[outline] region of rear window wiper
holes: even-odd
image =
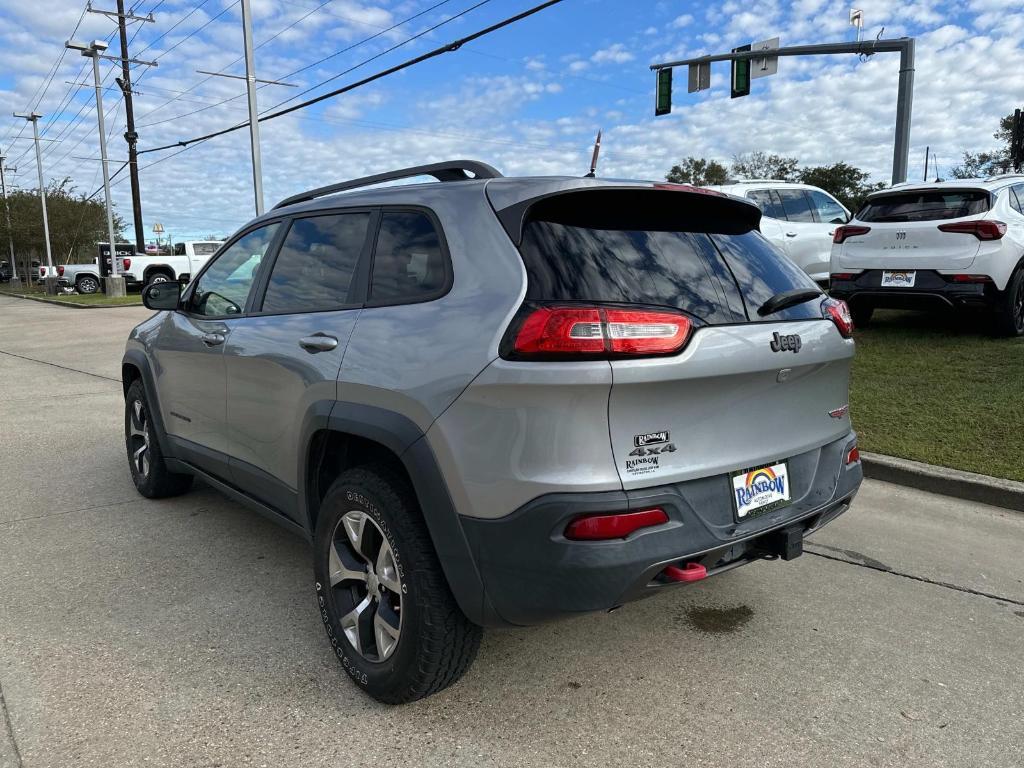
[[[781,291],[770,298],[756,310],[758,315],[763,317],[822,296],[822,292],[818,289],[800,288]]]

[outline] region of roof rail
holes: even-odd
[[[406,168],[373,175],[321,187],[286,198],[274,206],[274,210],[290,205],[315,199],[327,195],[386,182],[426,175],[432,176],[440,182],[480,179],[501,178],[502,174],[490,165],[479,161],[469,160],[454,160]]]

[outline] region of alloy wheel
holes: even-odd
[[[369,662],[382,662],[391,656],[398,644],[401,632],[403,594],[394,552],[377,523],[362,510],[353,510],[343,514],[335,529],[330,548],[329,579],[332,596],[337,606],[342,631],[352,648]]]
[[[132,465],[136,473],[143,478],[148,478],[150,467],[150,455],[149,420],[145,407],[141,400],[134,400],[131,405],[130,412],[130,425],[128,439]]]

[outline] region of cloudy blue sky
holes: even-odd
[[[264,173],[267,204],[306,188],[391,168],[457,157],[480,158],[509,174],[583,174],[596,130],[604,130],[602,176],[658,178],[686,154],[720,158],[757,149],[797,156],[805,165],[849,161],[884,181],[889,175],[899,56],[783,59],[777,76],[755,81],[751,97],[730,100],[727,64],[716,65],[710,91],[688,96],[677,80],[674,114],[654,119],[652,62],[709,53],[777,35],[787,44],[850,40],[849,4],[827,0],[693,2],[681,0],[564,0],[563,4],[438,59],[299,113],[263,124]],[[918,55],[911,157],[912,174],[920,174],[926,144],[938,157],[940,173],[954,164],[963,150],[991,148],[998,118],[1024,103],[1024,4],[1020,0],[912,1],[858,0],[866,19],[865,37],[915,35]],[[257,77],[295,82],[300,88],[269,86],[258,91],[261,111],[312,87],[308,98],[457,38],[529,7],[532,0],[490,0],[454,19],[480,0],[253,0]],[[67,83],[92,81],[85,60],[72,51],[61,58],[63,42],[74,31],[77,39],[115,38],[109,18],[83,13],[85,0],[0,1],[0,147],[18,169],[15,186],[36,187],[28,124],[7,116],[33,107],[43,114],[44,171],[48,179],[70,177],[79,191],[92,192],[100,183],[93,90]],[[195,70],[243,73],[240,4],[232,0],[127,0],[141,14],[153,12],[155,23],[133,25],[131,52],[160,66],[134,69],[136,117],[142,149],[185,139],[245,120],[244,84],[238,80],[204,77]],[[140,161],[146,235],[157,221],[177,237],[228,234],[253,215],[247,131],[239,131],[176,154],[174,150],[143,155]],[[102,65],[113,170],[125,160],[124,116],[110,63]],[[118,213],[131,221],[127,172],[117,177],[113,192]],[[323,86],[316,85],[398,44],[399,48]],[[94,0],[96,8],[114,7],[114,0]]]

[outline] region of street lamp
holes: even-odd
[[[14,117],[25,119],[32,123],[39,184],[39,192],[42,210],[43,226],[47,260],[47,273],[45,279],[46,292],[52,295],[56,294],[57,278],[56,271],[53,265],[46,202],[45,190],[38,129],[38,121],[43,115],[34,111],[27,113],[14,113]]]
[[[102,98],[102,90],[99,69],[99,61],[108,44],[102,40],[95,40],[90,43],[71,41],[65,43],[66,48],[80,51],[81,55],[92,59],[99,137],[99,143],[107,217],[109,250],[111,261],[111,271],[105,279],[105,291],[108,296],[125,296],[125,279],[119,275],[113,217],[113,211],[110,190],[108,162]]]

